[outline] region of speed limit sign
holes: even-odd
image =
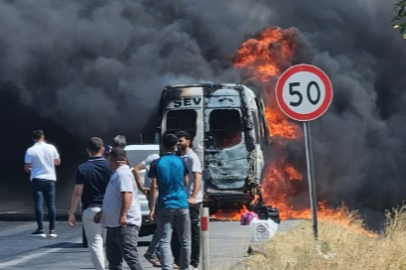
[[[276,100],[281,110],[289,117],[299,121],[303,121],[305,139],[307,166],[309,186],[310,203],[312,214],[314,238],[318,240],[317,217],[317,206],[315,182],[314,171],[313,156],[311,142],[310,121],[320,117],[327,110],[331,103],[333,94],[332,86],[328,77],[323,71],[316,67],[311,65],[302,64],[293,66],[284,72],[279,79],[276,86]]]
[[[333,94],[332,85],[327,75],[322,70],[317,67],[312,65],[301,64],[293,66],[285,71],[278,80],[276,87],[276,100],[281,110],[290,118],[300,121],[308,121],[313,120],[319,117],[327,110],[331,103]]]

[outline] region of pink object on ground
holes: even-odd
[[[249,225],[252,220],[259,217],[258,216],[255,212],[249,211],[251,212],[247,212],[241,215],[241,217],[240,224],[243,225]]]

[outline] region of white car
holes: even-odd
[[[159,145],[155,144],[151,144],[147,145],[129,145],[125,147],[125,149],[131,168],[137,165],[144,160],[151,154],[159,154]],[[142,221],[142,225],[139,234],[140,237],[146,236],[154,233],[156,226],[155,222],[150,222],[149,217],[149,211],[150,213],[148,198],[139,190],[139,199],[141,206]],[[88,247],[86,237],[83,226],[82,228],[82,242],[84,247]],[[140,173],[141,179],[144,184],[146,170],[141,170]]]
[[[131,168],[137,165],[147,158],[150,154],[159,154],[159,145],[155,144],[149,144],[145,145],[126,145],[125,149]],[[139,200],[141,205],[142,221],[142,225],[139,234],[140,237],[152,234],[156,228],[156,224],[154,222],[150,222],[149,217],[150,208],[149,207],[149,203],[147,197],[143,193],[139,191]],[[146,170],[141,170],[140,172],[142,183],[144,184]]]

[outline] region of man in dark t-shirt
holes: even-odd
[[[103,249],[103,228],[102,224],[98,224],[93,221],[95,214],[102,210],[102,204],[107,186],[112,172],[107,160],[103,156],[104,153],[103,140],[97,137],[91,137],[86,150],[89,156],[89,160],[79,166],[77,172],[69,214],[69,226],[75,226],[76,221],[74,213],[78,206],[80,200],[81,200],[82,210],[82,219],[93,265],[97,269],[105,270],[105,259]]]

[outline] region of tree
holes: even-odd
[[[394,7],[394,11],[395,15],[392,21],[393,23],[393,28],[395,29],[399,29],[400,33],[405,40],[406,38],[406,0],[400,0],[400,1],[396,3]]]

